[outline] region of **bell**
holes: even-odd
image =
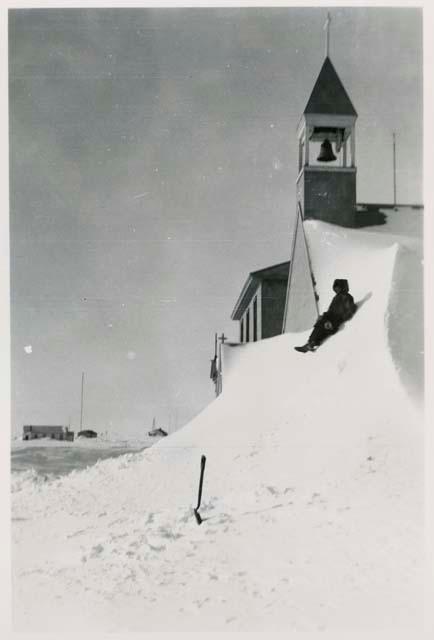
[[[327,138],[321,143],[320,152],[317,161],[322,162],[329,162],[333,161],[337,159],[333,152],[331,143]]]

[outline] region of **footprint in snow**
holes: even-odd
[[[183,537],[182,534],[174,532],[174,531],[169,528],[164,526],[160,526],[158,530],[158,534],[163,538],[170,540],[176,540],[182,537]]]
[[[230,514],[226,513],[222,513],[219,520],[218,519],[218,524],[222,524],[231,523],[235,520],[234,519]]]
[[[116,541],[120,539],[122,539],[128,537],[129,534],[127,533],[121,533],[123,534],[113,535],[115,534],[110,534],[110,537],[111,541]]]
[[[207,597],[202,600],[195,600],[194,603],[199,609],[202,608],[203,605],[210,601],[210,599],[211,598]]]
[[[322,498],[321,499],[321,494],[315,492],[315,493],[312,494],[311,500],[307,503],[308,505],[319,504],[323,504],[327,501]]]
[[[266,488],[273,496],[278,495],[279,492],[277,488],[273,486],[267,486]]]
[[[109,523],[108,522],[108,526],[114,526],[112,525],[123,523],[127,521],[127,518],[121,517]]]
[[[163,545],[156,543],[152,543],[148,541],[148,546],[152,551],[159,552],[163,551],[167,548],[166,547],[163,543]]]
[[[67,538],[73,538],[79,536],[83,534],[88,530],[86,529],[81,529],[83,530],[79,530],[71,534],[69,534],[68,533]]]
[[[90,553],[90,558],[95,558],[100,556],[104,550],[104,548],[102,544],[98,544],[94,546],[93,546]]]
[[[192,517],[192,510],[190,509],[186,511],[185,511],[181,517],[180,516],[179,520],[181,523],[186,523],[190,521]]]
[[[206,512],[210,510],[215,509],[215,504],[218,500],[217,496],[212,496],[212,497],[202,503],[200,510],[202,512]]]
[[[347,364],[348,363],[344,360],[340,360],[337,364],[338,373],[341,373],[345,368]]]

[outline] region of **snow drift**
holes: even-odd
[[[62,629],[153,631],[355,631],[420,629],[423,623],[423,438],[419,360],[405,357],[402,335],[411,328],[414,347],[421,350],[422,320],[402,284],[403,265],[413,265],[413,278],[405,276],[416,291],[420,244],[413,235],[362,232],[311,222],[306,229],[322,310],[329,304],[334,277],[345,277],[360,308],[355,317],[314,354],[299,354],[292,349],[309,334],[288,334],[253,344],[224,348],[223,393],[186,427],[141,453],[99,463],[92,468],[49,483],[21,482],[13,496],[14,580],[14,621],[18,630],[51,631]],[[201,527],[193,518],[201,453],[207,456]]]

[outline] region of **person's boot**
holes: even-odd
[[[309,351],[315,351],[315,346],[313,343],[309,342],[308,341],[305,345],[297,347],[294,347],[295,350],[302,353],[305,353]]]

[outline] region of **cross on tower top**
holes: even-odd
[[[326,20],[323,28],[326,32],[325,51],[325,56],[329,58],[330,37],[330,26],[331,20],[330,11],[329,13],[328,11]]]

